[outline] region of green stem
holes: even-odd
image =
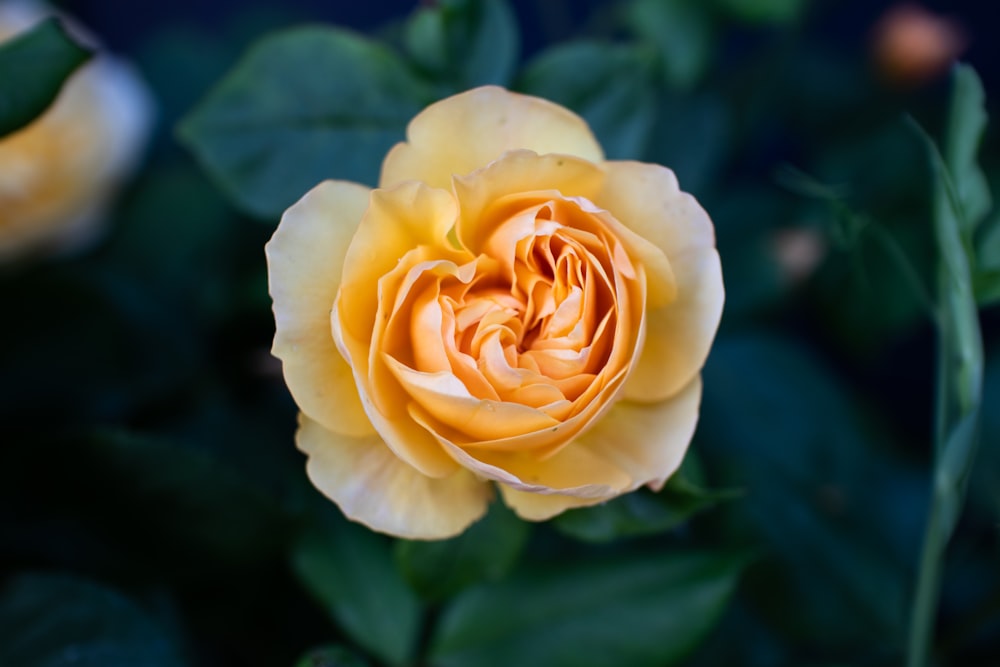
[[[913,604],[911,622],[911,632],[909,640],[907,667],[927,667],[932,647],[933,625],[939,598],[942,560],[945,545],[941,541],[939,503],[933,498],[924,540],[921,561],[917,581],[916,597]]]
[[[928,667],[933,649],[934,625],[940,594],[944,554],[961,512],[975,456],[983,370],[983,351],[977,308],[972,288],[971,268],[962,229],[968,229],[962,205],[948,171],[934,143],[917,127],[927,142],[935,175],[935,199],[934,224],[940,256],[938,271],[938,350],[933,472],[930,509],[913,601],[907,662],[908,667]]]

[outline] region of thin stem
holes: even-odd
[[[941,528],[941,516],[942,504],[935,484],[931,500],[929,517],[925,532],[920,563],[916,585],[916,593],[912,608],[908,652],[907,667],[927,667],[932,648],[934,634],[933,627],[939,600],[943,556],[948,536],[943,535]]]
[[[938,338],[934,446],[934,459],[929,516],[925,534],[912,609],[907,661],[908,667],[928,667],[933,649],[934,628],[940,593],[944,554],[962,509],[976,451],[977,425],[981,399],[983,360],[982,341],[977,308],[972,288],[972,272],[963,233],[970,227],[948,170],[935,144],[917,125],[912,123],[927,144],[935,177],[934,226],[940,254],[938,268]]]

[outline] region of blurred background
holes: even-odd
[[[948,96],[948,69],[955,57],[972,64],[983,81],[993,117],[1000,88],[1000,4],[968,0],[909,3],[870,0],[512,0],[506,24],[468,10],[469,43],[461,47],[476,54],[476,40],[491,45],[478,72],[464,67],[437,70],[406,40],[407,21],[436,2],[62,2],[57,5],[98,35],[109,50],[131,60],[153,91],[159,118],[143,163],[110,212],[110,233],[86,252],[0,266],[0,660],[5,665],[77,664],[56,649],[93,636],[106,641],[87,665],[494,665],[479,652],[502,645],[529,647],[519,664],[899,665],[931,483],[935,336],[924,295],[934,289],[931,183],[924,147],[905,120],[907,115],[940,137]],[[305,22],[339,25],[383,40],[405,58],[440,97],[484,78],[549,98],[581,113],[611,157],[661,162],[713,217],[727,286],[727,307],[706,371],[702,418],[684,473],[688,487],[668,489],[668,500],[647,493],[603,513],[571,514],[550,524],[523,525],[498,508],[465,542],[416,546],[370,534],[341,518],[304,479],[304,458],[294,448],[295,408],[268,351],[274,331],[262,249],[278,219],[232,194],[177,128],[260,36]],[[938,630],[938,665],[1000,665],[1000,310],[990,306],[981,313],[988,364],[978,463],[966,507],[948,554]],[[748,563],[704,622],[692,629],[675,620],[684,610],[642,596],[632,581],[620,580],[621,591],[579,603],[580,615],[556,603],[584,586],[596,566],[609,592],[633,565],[686,549],[710,550]],[[537,604],[564,633],[552,637],[584,636],[600,627],[612,646],[633,645],[627,661],[557,652],[548,663],[533,661],[529,648],[546,642],[542,627],[487,630],[496,619]],[[583,569],[523,596],[506,597],[548,569],[581,562]],[[994,193],[1000,180],[996,124],[987,132],[980,157]],[[655,645],[676,642],[678,655],[663,655]]]

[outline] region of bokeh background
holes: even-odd
[[[682,485],[667,500],[647,493],[599,513],[571,514],[549,525],[524,525],[499,508],[464,540],[434,546],[392,541],[347,523],[305,481],[304,458],[294,449],[295,409],[268,351],[273,330],[262,249],[278,220],[248,214],[225,195],[175,130],[258,37],[303,22],[337,24],[400,45],[401,26],[419,6],[414,1],[137,3],[80,0],[58,3],[138,68],[156,98],[159,118],[144,163],[117,201],[108,236],[83,254],[0,266],[0,658],[3,665],[357,665],[602,664],[798,666],[899,665],[928,501],[934,386],[934,331],[920,293],[934,288],[929,173],[923,146],[904,119],[907,114],[939,136],[947,106],[948,68],[899,78],[874,47],[892,3],[866,0],[621,0],[518,0],[510,3],[520,37],[506,85],[551,98],[585,115],[610,155],[667,164],[714,218],[727,286],[727,309],[706,370],[702,418]],[[964,516],[948,553],[938,631],[939,665],[1000,665],[1000,310],[981,311],[988,365],[980,453]],[[1000,5],[966,0],[919,3],[927,12],[955,22],[962,58],[979,72],[993,113],[1000,88]],[[582,40],[641,54],[642,68],[540,66],[547,52]],[[646,585],[628,574],[691,549],[718,554],[717,570]],[[691,582],[694,599],[722,585],[724,599],[686,626],[673,592]],[[997,130],[992,127],[983,143],[982,162],[996,193],[1000,172]],[[589,635],[600,639],[588,655],[559,649]],[[573,56],[607,64],[610,50]],[[80,664],[67,646],[92,649]]]

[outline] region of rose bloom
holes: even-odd
[[[53,105],[30,125],[0,139],[0,262],[31,254],[74,250],[94,238],[99,233],[104,211],[122,178],[132,171],[143,147],[152,116],[152,106],[146,88],[128,66],[106,55],[97,55],[77,70],[64,85]],[[0,42],[28,29],[53,12],[40,5],[26,2],[0,2]],[[86,42],[93,41],[76,26],[70,26]]]
[[[282,360],[285,380],[301,411],[296,445],[307,454],[309,479],[351,519],[396,536],[433,539],[455,535],[484,514],[495,489],[522,519],[543,520],[570,508],[593,505],[645,486],[658,490],[678,467],[695,430],[701,393],[700,373],[721,317],[724,292],[712,221],[694,199],[679,190],[674,174],[663,166],[607,160],[584,120],[558,105],[494,87],[483,87],[434,103],[410,122],[406,138],[385,157],[377,190],[342,181],[324,181],[287,210],[266,249],[276,325],[273,354]]]

